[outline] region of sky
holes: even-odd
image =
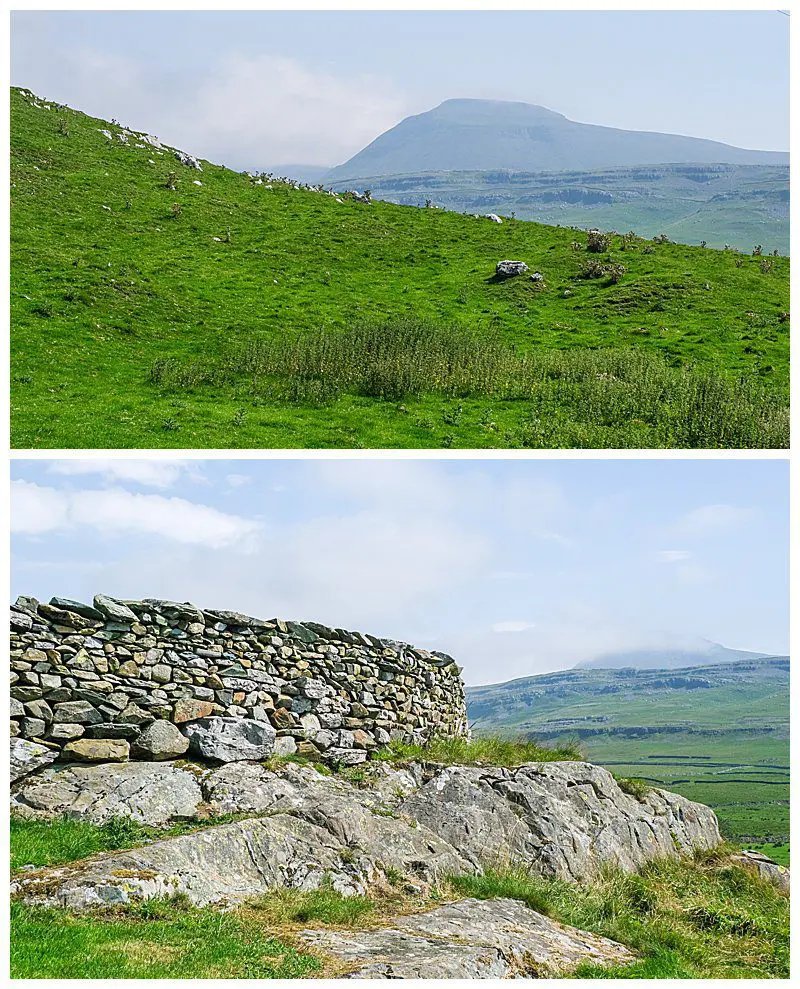
[[[730,647],[779,654],[788,653],[788,468],[782,460],[695,460],[351,460],[12,460],[12,595],[61,596],[89,602],[97,592],[124,599],[165,598],[271,618],[311,620],[405,641],[454,655],[472,685],[564,669],[608,652],[711,640]]]
[[[256,169],[291,163],[334,165],[344,161],[407,115],[423,112],[450,98],[511,99],[543,105],[578,121],[630,129],[685,134],[755,149],[788,150],[789,18],[779,11],[263,11],[259,12],[19,11],[12,13],[12,84],[30,88],[38,95],[158,136],[169,144],[236,169]]]

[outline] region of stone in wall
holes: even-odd
[[[54,596],[47,604],[22,596],[11,607],[11,735],[46,746],[61,759],[90,762],[98,752],[114,749],[115,758],[151,759],[172,758],[186,751],[213,762],[267,758],[271,752],[304,754],[339,763],[356,764],[395,739],[423,743],[435,735],[453,737],[468,733],[461,671],[451,657],[403,643],[308,622],[265,620],[226,610],[203,610],[191,604],[158,600],[124,601],[98,594],[91,605]]]

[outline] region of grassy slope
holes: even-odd
[[[530,678],[501,686],[468,689],[468,710],[477,730],[527,732],[567,739],[586,729],[649,727],[655,734],[589,734],[580,741],[589,759],[624,777],[641,777],[714,807],[726,837],[751,845],[771,841],[786,842],[789,832],[789,707],[788,672],[767,663],[737,664],[672,671],[645,671],[631,677],[623,671],[584,670]],[[653,681],[677,675],[705,678],[715,685],[709,688],[693,689],[651,686]],[[734,728],[751,728],[755,733],[737,733]],[[658,732],[657,728],[679,728],[678,732]],[[588,718],[606,718],[603,722],[582,720]],[[615,686],[619,693],[606,692]]]
[[[39,107],[12,90],[12,422],[15,447],[503,446],[529,411],[528,402],[467,400],[455,426],[450,422],[452,403],[433,397],[397,404],[350,396],[322,410],[283,402],[254,402],[231,386],[162,393],[147,382],[156,358],[203,359],[238,339],[344,327],[357,320],[411,317],[494,332],[520,348],[636,347],[678,363],[690,361],[733,376],[756,374],[782,391],[788,381],[788,325],[777,318],[788,306],[788,259],[777,259],[771,272],[762,273],[757,258],[745,258],[737,269],[733,254],[675,245],[611,252],[629,270],[619,285],[575,279],[587,255],[571,250],[572,231],[520,222],[493,223],[444,212],[376,203],[366,206],[280,185],[269,191],[226,169],[204,164],[202,174],[179,164],[171,154],[106,139],[98,129],[111,126],[73,111]],[[544,293],[522,279],[492,283],[495,262],[505,257],[520,258],[546,275]],[[179,176],[176,192],[165,187],[171,170]]]

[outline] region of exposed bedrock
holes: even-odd
[[[103,854],[74,865],[31,872],[17,881],[16,891],[26,899],[77,908],[183,892],[195,903],[235,902],[281,885],[309,890],[328,880],[345,895],[363,892],[388,869],[423,885],[447,874],[468,874],[496,865],[513,865],[541,875],[579,881],[592,878],[604,863],[633,872],[650,859],[716,846],[721,839],[712,810],[665,791],[653,791],[641,801],[624,793],[607,771],[584,763],[531,764],[514,769],[445,768],[417,763],[402,769],[376,763],[361,786],[291,763],[276,772],[255,763],[236,763],[214,769],[187,764],[158,762],[102,766],[48,766],[14,785],[11,812],[40,819],[66,814],[99,821],[123,815],[158,827],[177,819],[202,821],[221,814],[262,815],[248,820],[203,827],[195,832],[164,839],[133,850]]]

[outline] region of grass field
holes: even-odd
[[[614,236],[606,252],[588,254],[586,234],[509,219],[502,224],[448,212],[337,198],[277,181],[256,181],[207,162],[199,172],[122,128],[12,90],[11,145],[12,221],[12,434],[15,448],[184,447],[538,447],[785,446],[788,441],[788,261]],[[362,327],[382,339],[398,339],[409,324],[421,330],[420,358],[428,370],[413,389],[401,387],[396,356],[358,350]],[[459,341],[447,359],[477,367],[488,342],[495,348],[492,374],[473,373],[465,384],[439,380],[441,339]],[[494,279],[495,264],[506,257],[522,259],[545,280]],[[340,353],[336,374],[310,359],[319,340]],[[299,347],[304,355],[298,366],[289,357]],[[255,352],[259,361],[236,363]]]

